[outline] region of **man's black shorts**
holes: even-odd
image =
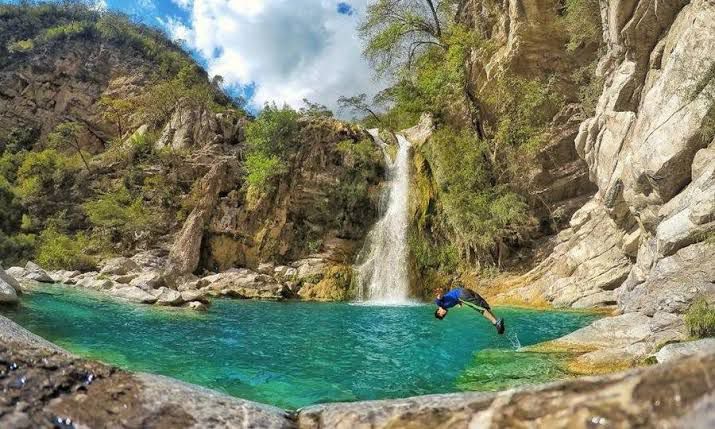
[[[477,293],[469,289],[464,288],[461,293],[460,300],[480,307],[485,310],[491,310],[490,306],[484,298],[483,298]],[[477,310],[483,313],[483,310]]]

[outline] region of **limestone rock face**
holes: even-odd
[[[703,242],[681,249],[673,255],[658,260],[648,274],[644,283],[626,282],[619,290],[618,304],[624,312],[634,312],[638,311],[650,316],[660,311],[679,314],[685,313],[696,296],[703,296],[711,302],[715,302],[715,244]]]
[[[217,114],[205,109],[198,110],[189,106],[184,106],[175,110],[171,118],[164,128],[160,137],[157,141],[155,147],[159,149],[167,147],[177,150],[193,148],[217,144],[234,144],[242,140],[245,118],[230,117],[225,114]]]
[[[384,156],[365,131],[355,126],[327,118],[300,118],[295,137],[296,150],[289,153],[285,162],[288,171],[271,192],[250,196],[245,189],[216,189],[216,202],[207,224],[201,248],[201,267],[214,272],[220,272],[236,267],[246,267],[256,271],[261,263],[287,264],[317,254],[325,255],[325,259],[345,263],[353,258],[377,216],[381,182],[384,178],[385,169]],[[358,168],[364,177],[359,180],[359,186],[366,189],[346,204],[344,196],[347,188],[354,186],[354,174]],[[186,222],[184,232],[190,224],[196,231],[202,226],[205,212],[194,211]],[[364,142],[363,150],[368,149],[369,154],[358,159],[351,150],[358,142]]]
[[[594,116],[584,121],[575,140],[575,149],[588,165],[590,180],[597,185],[598,191],[591,201],[572,216],[571,228],[559,234],[552,255],[526,277],[532,286],[522,290],[539,290],[542,296],[556,305],[577,307],[618,304],[624,312],[640,312],[650,317],[659,312],[679,314],[686,310],[694,296],[703,294],[712,298],[713,248],[703,243],[715,230],[715,158],[709,124],[715,102],[715,84],[711,71],[715,66],[715,56],[700,53],[715,52],[715,3],[705,0],[661,2],[654,0],[636,0],[627,2],[602,2],[604,37],[607,49],[600,61],[598,72],[606,82]]]
[[[172,245],[169,257],[169,269],[172,273],[181,274],[190,274],[198,268],[202,241],[205,227],[217,202],[218,194],[222,187],[226,169],[226,164],[217,164],[210,170],[197,186],[197,190],[200,200],[187,219]]]

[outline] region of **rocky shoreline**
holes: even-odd
[[[712,375],[715,371],[715,351],[710,344],[704,353],[695,349],[673,351],[666,363],[606,376],[590,377],[493,393],[461,393],[425,396],[401,399],[315,405],[293,412],[228,396],[206,389],[164,377],[130,372],[76,357],[0,315],[0,426],[14,428],[148,427],[153,428],[189,427],[214,428],[249,427],[274,428],[346,428],[359,427],[382,428],[411,427],[449,428],[548,427],[589,428],[598,427],[671,427],[710,428],[715,422],[715,399]]]
[[[324,300],[328,296],[346,296],[345,285],[329,285],[320,290],[320,286],[330,282],[331,263],[317,256],[297,261],[289,266],[266,263],[260,264],[256,271],[245,268],[235,268],[219,273],[210,273],[201,277],[190,274],[179,275],[169,269],[166,258],[151,252],[144,252],[131,257],[116,257],[103,262],[99,271],[84,272],[61,270],[53,271],[44,269],[33,262],[28,262],[25,267],[11,267],[4,271],[0,267],[0,302],[17,303],[17,295],[23,293],[23,289],[30,290],[36,287],[38,283],[58,283],[71,287],[91,290],[134,303],[163,306],[184,307],[199,311],[204,310],[210,305],[210,298],[223,297],[246,299],[280,300],[293,298],[308,300]]]

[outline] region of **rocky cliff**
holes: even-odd
[[[715,299],[715,245],[712,238],[715,230],[715,171],[713,113],[715,109],[715,57],[709,53],[715,52],[715,3],[705,0],[663,2],[652,0],[621,2],[600,0],[603,53],[598,57],[597,78],[604,83],[593,115],[581,122],[571,144],[587,169],[589,179],[597,188],[596,194],[571,217],[568,227],[552,241],[553,251],[545,260],[516,283],[523,286],[500,295],[505,300],[529,303],[537,296],[558,307],[614,307],[624,315],[599,322],[600,328],[570,336],[564,342],[580,343],[588,337],[589,347],[606,347],[609,351],[587,353],[582,364],[642,358],[665,341],[684,337],[682,316],[696,297],[702,296],[712,303]],[[497,15],[496,35],[507,31],[504,56],[518,58],[507,62],[527,70],[542,66],[552,58],[565,65],[558,44],[544,43],[545,55],[538,60],[529,48],[532,42],[538,43],[543,14],[558,13],[539,1],[509,1],[507,11]],[[481,18],[497,5],[486,2],[468,2],[465,11]]]

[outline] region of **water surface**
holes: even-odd
[[[496,313],[506,319],[509,336],[498,336],[493,327],[474,311],[466,308],[453,310],[444,321],[434,319],[432,306],[375,307],[337,303],[275,302],[216,300],[207,313],[133,305],[99,298],[86,292],[59,286],[50,286],[38,292],[24,296],[21,305],[14,309],[2,309],[4,314],[30,330],[82,356],[99,359],[129,369],[162,374],[215,389],[239,397],[293,409],[315,403],[390,398],[465,390],[488,390],[519,384],[544,381],[563,374],[543,370],[553,368],[555,364],[549,359],[514,352],[515,348],[559,337],[592,321],[596,316],[571,312],[549,312],[504,308],[495,309]]]

